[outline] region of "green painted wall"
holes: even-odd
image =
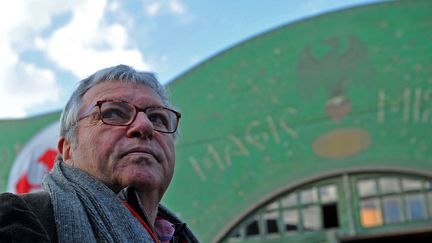
[[[421,170],[432,170],[431,135],[432,111],[431,98],[432,84],[432,1],[401,1],[371,5],[323,15],[278,28],[258,36],[222,52],[176,79],[170,86],[174,102],[184,115],[181,122],[181,134],[178,144],[177,174],[166,198],[168,204],[186,217],[205,243],[213,240],[248,212],[277,192],[295,183],[320,174],[334,171],[361,168],[389,168],[402,167]]]

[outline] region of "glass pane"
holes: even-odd
[[[319,188],[320,198],[322,203],[336,201],[337,199],[337,189],[335,185],[326,185]]]
[[[301,212],[302,213],[303,227],[304,230],[319,230],[321,225],[320,224],[320,211],[318,206],[309,206],[304,208],[303,208]]]
[[[287,197],[282,198],[281,202],[283,207],[289,207],[296,206],[297,204],[297,199],[296,195],[297,195],[296,193],[292,193],[286,196]]]
[[[385,223],[395,223],[402,222],[403,220],[402,209],[401,204],[401,200],[399,196],[388,196],[390,197],[385,197],[383,200],[383,207],[384,217]]]
[[[241,236],[240,229],[236,229],[230,233],[228,237],[228,242],[241,242]]]
[[[289,210],[285,210],[283,213],[283,218],[285,226],[285,231],[289,232],[290,231],[294,231],[298,230],[299,220],[297,210],[293,209]]]
[[[432,182],[430,181],[425,181],[424,184],[424,188],[429,189],[431,189],[432,187]]]
[[[274,202],[273,202],[267,205],[266,209],[267,211],[272,210],[278,209],[278,202],[276,201]]]
[[[399,182],[398,178],[379,178],[378,182],[379,184],[381,193],[389,193],[400,192],[400,189]]]
[[[427,218],[427,215],[425,205],[425,201],[423,195],[419,193],[416,194],[406,195],[406,197],[407,217],[409,221],[418,220]]]
[[[360,210],[361,224],[365,227],[372,227],[382,225],[383,222],[382,217],[382,213],[379,204],[379,200],[377,199],[371,199],[367,200],[362,200],[360,204]]]
[[[426,195],[428,195],[428,202],[429,214],[432,218],[432,192],[430,192]]]
[[[247,221],[245,229],[247,231],[245,232],[247,237],[256,236],[258,236],[260,233],[259,221],[259,217],[256,215],[255,215]]]
[[[375,195],[377,194],[377,189],[376,185],[375,180],[371,179],[366,179],[368,180],[362,180],[357,183],[358,190],[359,194],[361,197]]]
[[[264,214],[264,220],[267,234],[275,234],[279,233],[279,215],[278,211],[274,211],[272,212],[268,212]]]
[[[422,189],[422,182],[421,180],[409,179],[403,179],[402,182],[403,189],[406,191],[414,190],[418,190]]]
[[[317,190],[314,186],[314,188],[312,188],[305,190],[300,193],[300,200],[302,204],[313,203],[313,202],[317,202]]]

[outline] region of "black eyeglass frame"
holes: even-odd
[[[160,109],[164,109],[173,112],[176,116],[176,120],[175,129],[172,131],[162,131],[155,128],[154,129],[154,130],[159,132],[171,134],[176,132],[178,128],[179,121],[181,117],[181,113],[172,109],[162,106],[153,106],[147,107],[143,109],[138,107],[135,105],[123,100],[114,99],[111,99],[107,100],[102,100],[98,101],[79,117],[78,122],[87,117],[91,115],[91,111],[96,107],[100,108],[98,113],[100,119],[104,124],[114,126],[128,126],[132,124],[135,120],[139,112],[143,112],[147,115],[146,111],[149,109],[159,108]],[[102,104],[107,102],[115,102],[126,103],[131,106],[135,108],[135,113],[133,117],[128,123],[124,124],[113,124],[105,122],[101,113],[102,112],[101,108]]]

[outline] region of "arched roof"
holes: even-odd
[[[412,1],[393,1],[349,9],[318,16],[274,29],[224,51],[182,75],[169,84],[174,103],[184,115],[181,121],[181,132],[177,147],[176,175],[165,199],[169,206],[182,213],[204,242],[211,242],[227,222],[232,222],[254,202],[259,201],[285,185],[321,173],[329,173],[333,170],[382,167],[404,167],[416,170],[431,170],[431,135],[432,112],[431,108],[432,62],[432,2],[425,0]]]

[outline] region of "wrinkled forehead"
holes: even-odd
[[[117,99],[127,101],[137,106],[164,106],[162,99],[158,93],[151,87],[147,85],[121,81],[106,81],[98,84],[89,89],[84,95],[82,99],[82,105],[81,109],[93,104],[100,100]]]

